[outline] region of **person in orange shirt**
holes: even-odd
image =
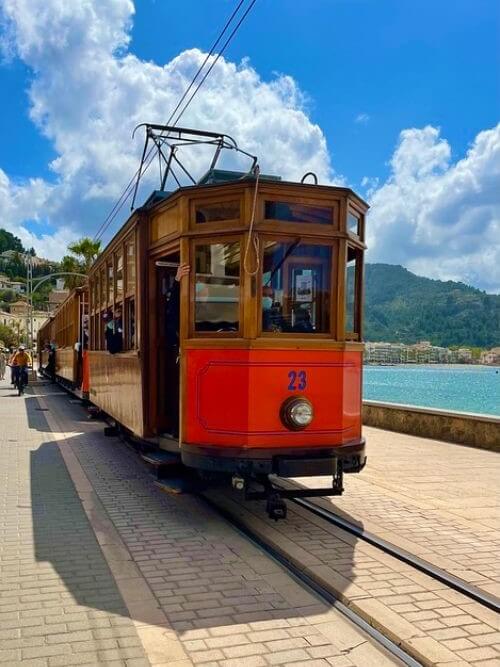
[[[30,354],[26,352],[25,348],[22,344],[14,354],[13,354],[9,363],[13,370],[13,380],[15,385],[20,373],[24,373],[24,384],[27,385],[28,383],[28,375],[27,370],[30,365],[32,365],[32,360]]]

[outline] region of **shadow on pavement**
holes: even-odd
[[[155,606],[167,616],[169,625],[182,636],[182,631],[243,623],[310,616],[325,612],[328,606],[313,594],[305,590],[262,551],[225,523],[199,498],[189,495],[171,496],[161,493],[153,484],[153,478],[135,453],[118,439],[104,437],[101,424],[87,421],[81,406],[70,403],[68,396],[43,386],[45,404],[64,419],[71,419],[76,427],[63,443],[77,458],[92,486],[92,491],[99,500],[141,574],[155,595]],[[128,611],[83,507],[57,443],[49,439],[36,450],[31,452],[31,490],[36,560],[50,562],[64,583],[69,595],[79,604],[153,624],[151,611],[141,607],[140,598],[130,604]],[[323,555],[333,568],[335,560],[339,561],[339,582],[353,580],[355,538],[345,541],[293,511],[289,511],[289,518],[277,524],[277,528],[301,547]],[[28,396],[25,401],[30,427],[46,433],[51,430],[35,396]],[[260,504],[253,503],[251,511],[274,527]],[[137,576],[130,580],[131,590],[140,583]]]

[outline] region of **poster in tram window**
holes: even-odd
[[[295,275],[295,302],[310,303],[313,299],[313,277],[311,271],[304,271],[303,273]]]

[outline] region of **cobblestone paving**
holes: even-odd
[[[290,505],[287,520],[276,524],[267,518],[263,503],[242,504],[242,500],[232,492],[211,493],[229,509],[245,515],[245,523],[250,523],[289,555],[295,553],[307,565],[311,574],[329,583],[349,601],[353,601],[366,617],[392,630],[420,655],[424,655],[431,664],[461,666],[468,664],[493,667],[500,664],[500,616],[403,563],[314,516],[301,508]]]
[[[51,440],[44,415],[32,397],[18,398],[7,383],[1,382],[0,390],[0,664],[13,665],[21,664],[39,667],[90,664],[141,666],[148,665],[140,640],[84,512],[56,443]]]
[[[396,664],[339,614],[296,583],[281,568],[208,510],[202,501],[190,496],[170,497],[155,489],[145,468],[122,442],[102,436],[102,423],[87,421],[81,408],[70,403],[67,396],[46,386],[34,388],[40,398],[7,398],[10,390],[0,385],[0,417],[5,426],[0,436],[1,471],[5,479],[0,526],[6,539],[0,546],[1,587],[0,636],[0,663],[43,666],[78,664],[149,665],[176,667],[236,667],[291,664],[312,667],[342,667]],[[69,464],[72,478],[79,490],[79,498],[64,465]],[[115,541],[105,541],[111,530],[117,532]],[[89,515],[98,543],[87,519]]]
[[[500,455],[494,452],[476,449],[365,427],[364,434],[367,440],[368,463],[361,475],[346,475],[344,496],[330,500],[336,508],[363,522],[365,528],[483,589],[500,597]],[[319,484],[321,479],[300,479],[301,484]]]

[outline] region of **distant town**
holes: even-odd
[[[365,342],[364,363],[372,365],[419,364],[469,364],[500,365],[500,347],[495,347],[489,350],[477,350],[468,347],[450,348],[432,345],[429,341],[422,341],[415,344],[408,345],[400,343],[376,342]]]

